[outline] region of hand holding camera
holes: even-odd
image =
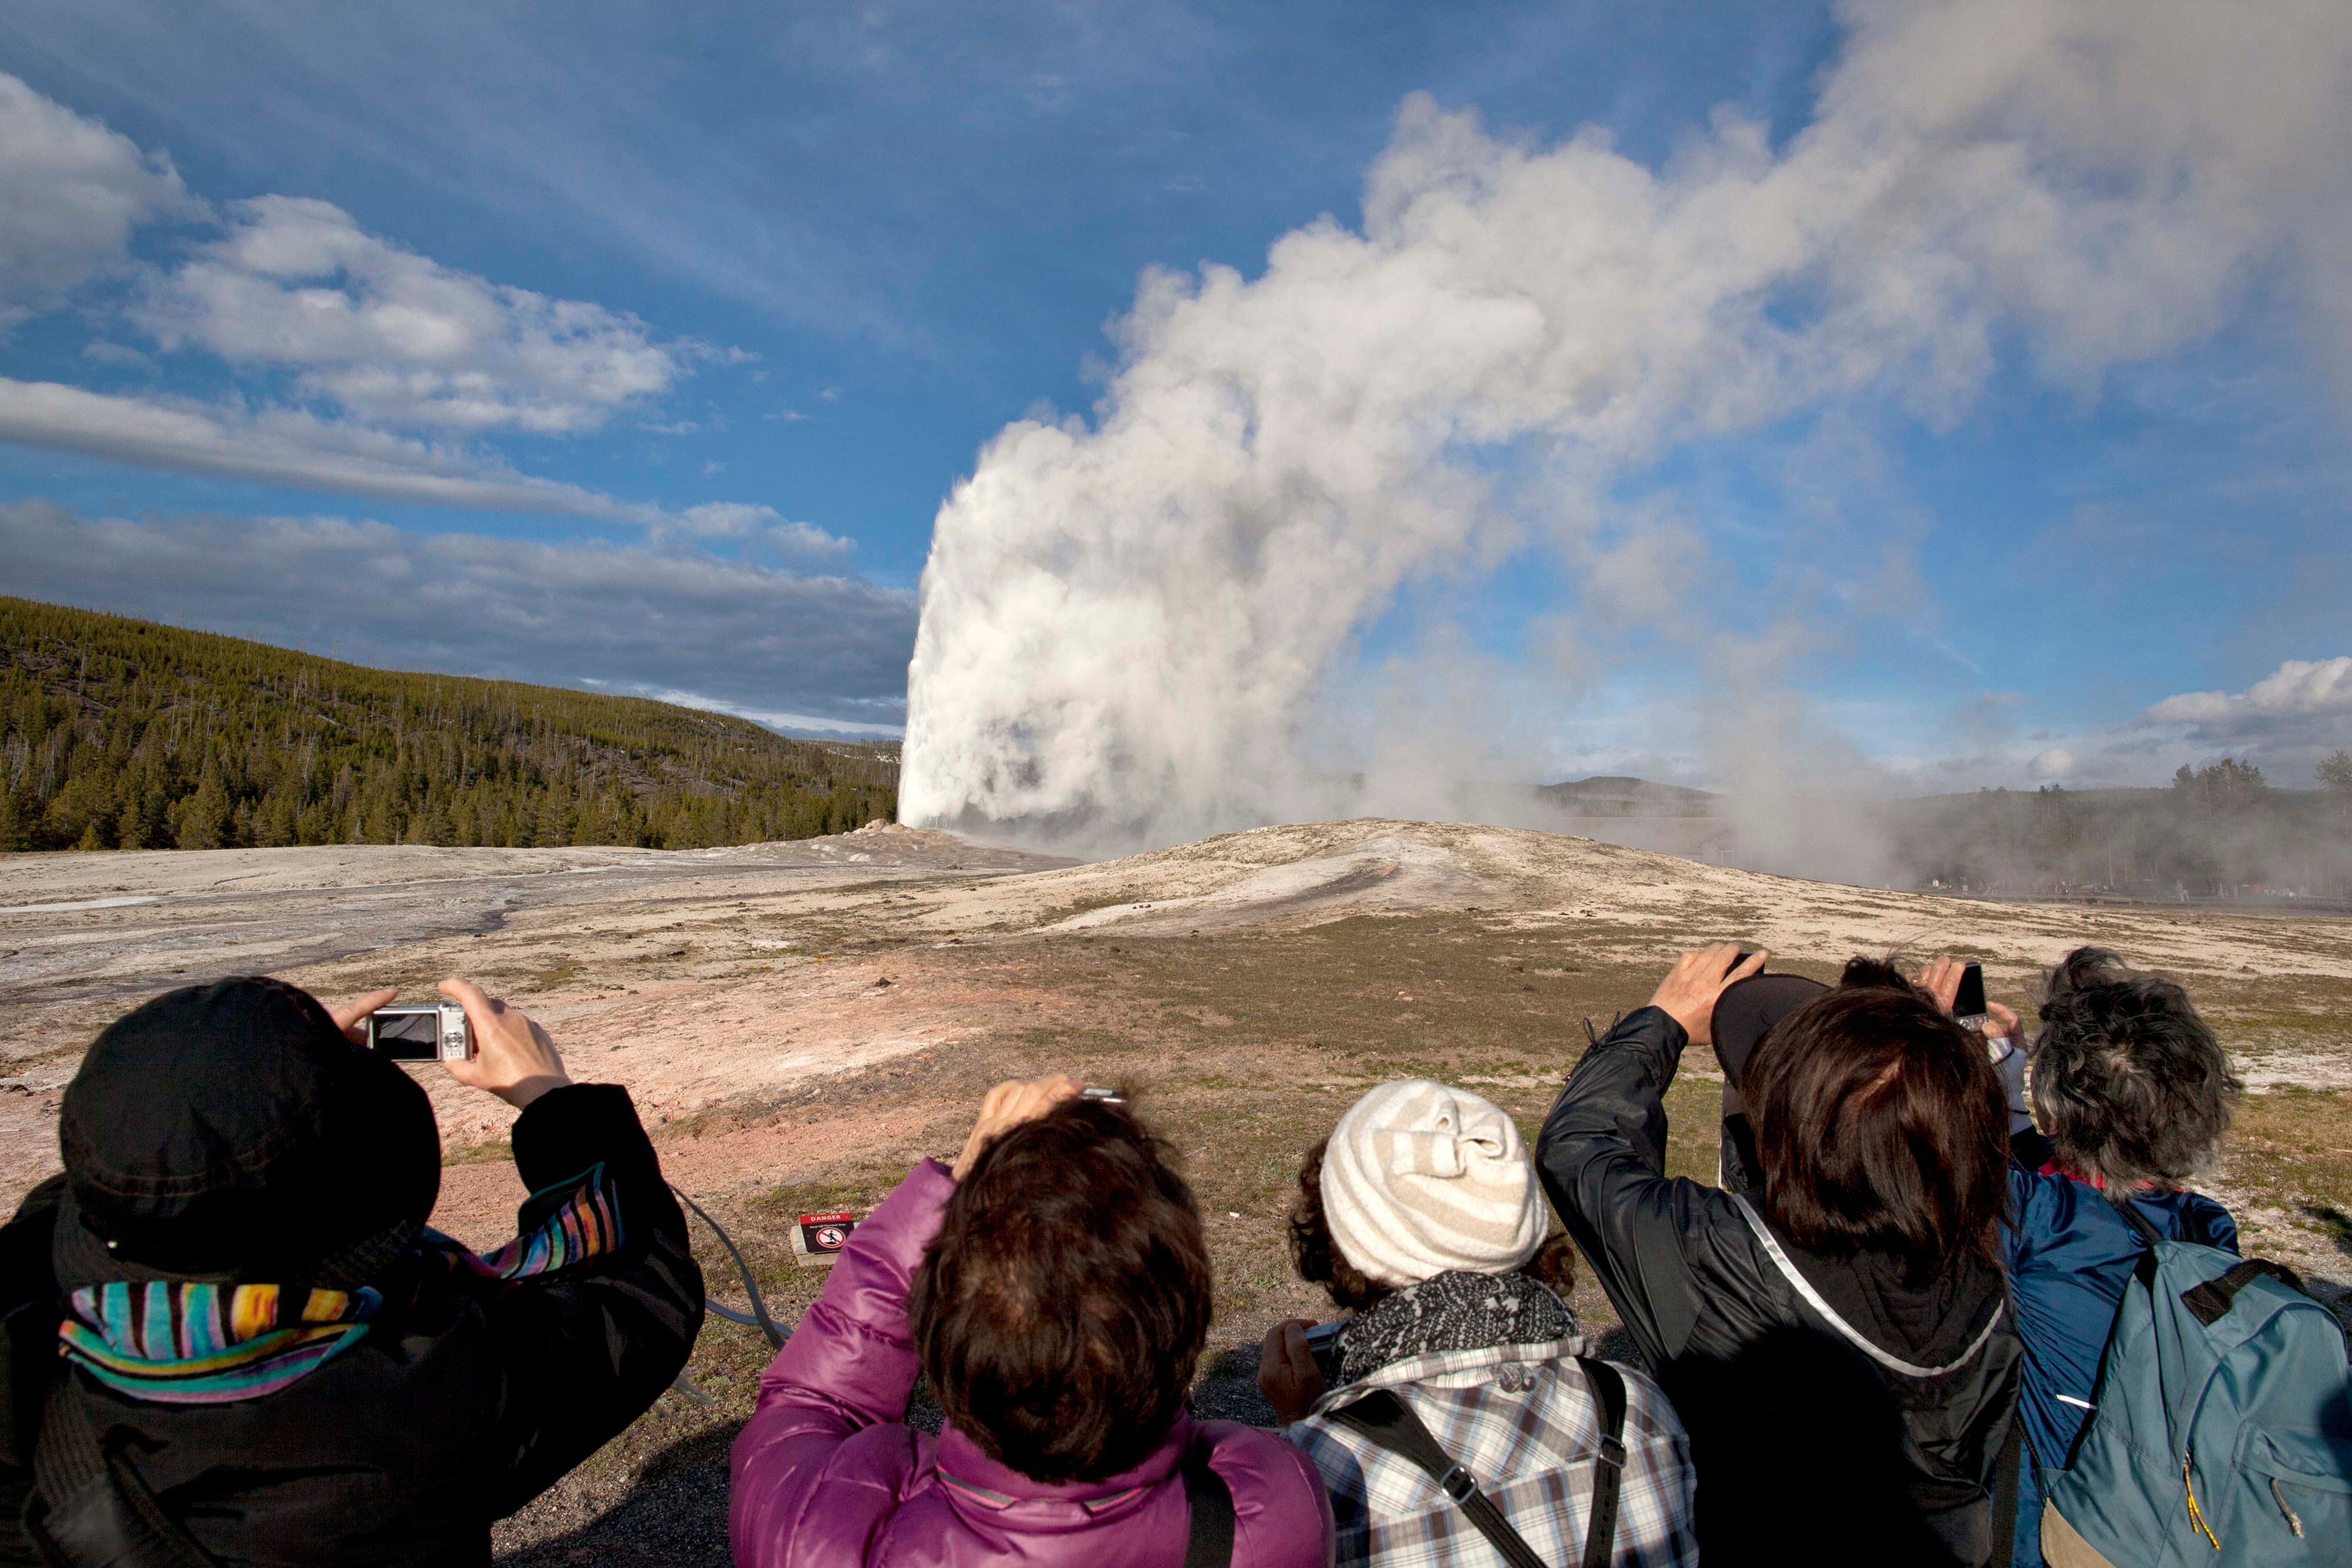
[[[1085,1087],[1066,1075],[1055,1074],[1032,1081],[1008,1080],[993,1087],[984,1098],[977,1121],[952,1169],[953,1179],[961,1182],[990,1142],[1018,1126],[1045,1115],[1063,1101],[1082,1095]]]
[[[1717,943],[1695,952],[1684,952],[1660,984],[1650,1004],[1665,1012],[1683,1026],[1690,1044],[1703,1046],[1711,1043],[1712,1019],[1717,1001],[1731,984],[1762,971],[1768,955],[1762,952],[1746,952],[1736,943]]]
[[[1259,1391],[1274,1409],[1279,1421],[1286,1426],[1306,1416],[1328,1390],[1331,1375],[1318,1352],[1335,1348],[1339,1322],[1318,1326],[1300,1318],[1276,1323],[1264,1337],[1256,1381]]]
[[[1918,984],[1934,998],[1939,1006],[1965,1026],[1975,1030],[1987,1039],[1990,1058],[1998,1064],[2024,1045],[2019,1016],[2004,1005],[1988,1001],[1980,964],[1944,956],[1928,964],[1918,976]]]
[[[458,1081],[491,1092],[520,1111],[548,1090],[571,1082],[552,1040],[532,1019],[470,982],[453,978],[440,983],[441,1003],[393,1007],[396,991],[377,991],[330,1008],[330,1015],[350,1037],[394,1060],[439,1060]]]

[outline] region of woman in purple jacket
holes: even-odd
[[[1119,1104],[1080,1096],[1076,1082],[1058,1077],[992,1089],[953,1169],[925,1160],[852,1236],[822,1294],[763,1376],[756,1411],[733,1445],[730,1527],[735,1561],[744,1568],[881,1568],[1016,1562],[1033,1568],[1171,1568],[1209,1560],[1247,1568],[1323,1568],[1334,1550],[1330,1509],[1315,1469],[1297,1450],[1268,1432],[1191,1417],[1188,1394],[1212,1310],[1210,1267],[1197,1206],[1158,1142]],[[950,1423],[937,1440],[901,1423],[918,1368],[926,1373]]]

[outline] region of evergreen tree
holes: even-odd
[[[376,671],[236,639],[0,596],[0,849],[413,842],[501,845],[605,843],[677,847],[823,833],[895,815],[896,763],[884,748],[793,742],[740,720],[638,700],[488,681]]]

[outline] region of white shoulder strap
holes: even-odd
[[[1941,1368],[1923,1367],[1900,1360],[1879,1347],[1847,1322],[1794,1266],[1746,1196],[1733,1193],[1730,1196],[1771,1262],[1800,1295],[1834,1331],[1881,1365],[1902,1375],[1923,1378],[1943,1375],[1967,1363],[1986,1345],[2006,1310],[2005,1302],[1999,1304],[1974,1342],[1954,1360]]]

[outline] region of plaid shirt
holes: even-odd
[[[1406,1401],[1450,1458],[1465,1468],[1549,1568],[1580,1565],[1601,1428],[1600,1409],[1573,1358],[1586,1349],[1581,1338],[1541,1343],[1424,1354],[1391,1363],[1359,1382],[1330,1392],[1283,1434],[1313,1459],[1329,1491],[1337,1527],[1338,1563],[1395,1568],[1490,1568],[1503,1558],[1422,1468],[1321,1415],[1376,1387],[1390,1387]],[[1628,1395],[1623,1440],[1626,1451],[1612,1562],[1620,1568],[1651,1568],[1698,1562],[1688,1436],[1671,1404],[1646,1373],[1620,1366]]]

